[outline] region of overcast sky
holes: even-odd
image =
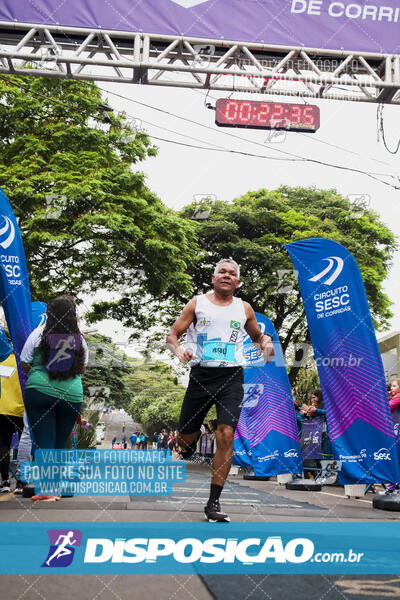
[[[195,145],[212,146],[261,155],[283,157],[285,152],[378,174],[400,174],[399,154],[391,155],[377,139],[376,113],[377,105],[351,101],[315,101],[321,112],[321,125],[318,133],[306,134],[296,132],[288,133],[284,141],[265,144],[269,131],[217,127],[214,122],[215,112],[205,107],[206,91],[98,82],[101,88],[152,107],[156,107],[197,122],[190,123],[107,93],[103,94],[110,106],[142,121],[142,126],[150,135]],[[314,164],[271,160],[196,149],[154,140],[159,149],[158,156],[141,163],[139,167],[147,176],[147,184],[167,206],[177,209],[192,201],[195,194],[211,194],[222,200],[231,200],[249,191],[264,188],[271,190],[283,184],[294,186],[315,186],[326,189],[335,188],[345,196],[366,194],[370,200],[370,207],[378,213],[385,224],[400,238],[400,191],[374,181],[365,175]],[[394,303],[392,310],[394,314],[390,331],[400,330],[400,252],[396,253],[390,274],[384,285],[384,289]],[[386,106],[384,110],[386,138],[390,148],[396,147],[400,135],[399,120],[400,106]],[[232,98],[295,102],[293,98],[262,96],[258,94],[247,95],[236,93]],[[108,322],[105,330],[115,339],[122,340],[129,334],[116,323]],[[207,101],[215,104],[214,98],[227,96],[216,91],[208,95]],[[179,133],[194,138],[190,140]]]

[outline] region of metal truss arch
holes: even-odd
[[[147,85],[205,89],[227,92],[238,92],[312,99],[323,99],[400,104],[400,55],[327,50],[301,47],[277,46],[212,39],[166,36],[141,32],[125,32],[0,22],[0,73],[142,84]]]

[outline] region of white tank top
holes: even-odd
[[[220,306],[211,302],[208,295],[204,294],[196,297],[196,323],[191,324],[187,332],[187,346],[197,357],[196,361],[189,363],[193,366],[196,364],[207,367],[222,367],[245,366],[246,362],[243,355],[243,340],[245,332],[244,327],[247,319],[243,302],[240,298],[232,297],[232,303],[226,306]]]

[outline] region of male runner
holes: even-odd
[[[243,338],[245,329],[264,356],[265,362],[271,362],[274,352],[271,337],[263,335],[258,325],[254,311],[249,304],[233,296],[240,283],[240,266],[232,259],[222,259],[216,266],[212,278],[213,292],[195,297],[187,304],[167,335],[167,345],[182,363],[191,365],[190,378],[181,411],[177,440],[183,458],[189,458],[194,453],[204,418],[212,405],[216,404],[217,413],[216,450],[212,464],[212,477],[209,500],[205,508],[206,519],[213,522],[230,521],[228,515],[221,511],[219,499],[232,463],[234,431],[239,419],[243,397],[243,367],[246,363],[243,354]],[[186,351],[179,345],[178,338],[188,330]]]

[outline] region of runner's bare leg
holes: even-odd
[[[233,450],[234,430],[231,426],[220,424],[215,432],[216,436],[216,442],[217,448],[212,463],[212,483],[223,487],[231,467],[233,458]]]
[[[178,446],[184,450],[185,449],[196,439],[199,433],[200,432],[194,432],[196,433],[186,434],[178,433],[177,438],[177,442]]]

